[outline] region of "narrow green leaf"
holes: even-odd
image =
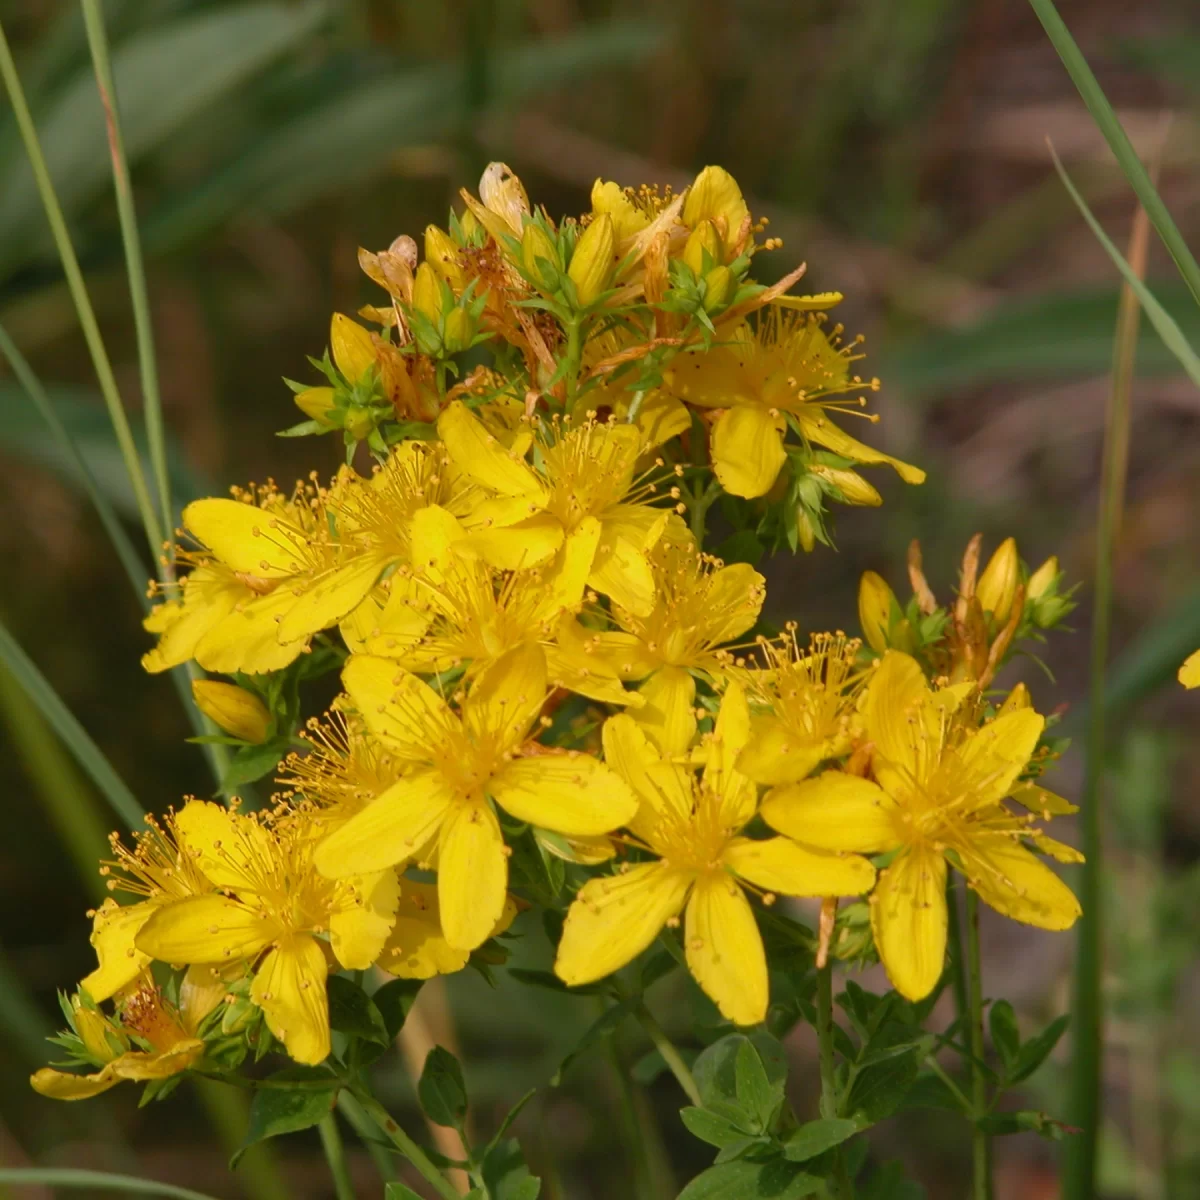
[[[309,1128],[317,1124],[332,1111],[339,1085],[332,1078],[328,1088],[306,1087],[291,1088],[277,1087],[260,1088],[255,1094],[250,1110],[250,1122],[242,1145],[231,1159],[230,1168],[236,1168],[238,1161],[248,1148],[266,1139]],[[270,1078],[277,1078],[285,1073],[281,1072]]]
[[[1064,1014],[1056,1019],[1041,1033],[1030,1039],[1021,1046],[1009,1077],[1009,1082],[1018,1083],[1032,1075],[1051,1053],[1066,1030],[1070,1022],[1070,1015]]]
[[[424,1200],[419,1194],[400,1181],[392,1181],[385,1184],[384,1195],[384,1200]]]
[[[1091,230],[1138,299],[1148,319],[1165,345],[1172,353],[1193,382],[1200,386],[1200,359],[1188,343],[1178,325],[1129,265],[1121,253],[1107,236],[1073,183],[1056,153],[1050,148],[1053,161],[1062,181]]]
[[[637,1009],[640,1002],[637,997],[631,997],[607,1009],[585,1032],[572,1050],[565,1056],[551,1080],[551,1086],[559,1086],[566,1070],[582,1055],[612,1035],[622,1022]]]
[[[461,1129],[467,1111],[467,1093],[461,1067],[456,1057],[442,1046],[435,1046],[428,1054],[418,1086],[418,1096],[425,1115],[432,1121],[440,1125]]]
[[[720,1149],[745,1141],[751,1132],[740,1127],[732,1121],[707,1109],[691,1106],[686,1106],[680,1110],[680,1117],[684,1125],[696,1138]]]
[[[58,1168],[0,1168],[0,1185],[21,1186],[40,1186],[113,1191],[166,1197],[172,1200],[214,1200],[210,1196],[193,1190],[142,1178],[94,1170]]]
[[[1011,1004],[1005,1000],[997,1000],[991,1005],[988,1016],[990,1034],[995,1047],[1005,1065],[1006,1071],[1014,1064],[1020,1045],[1020,1038],[1016,1016]]]
[[[811,1121],[801,1126],[783,1141],[783,1154],[789,1161],[798,1162],[807,1161],[844,1142],[860,1129],[857,1122],[843,1117]]]
[[[778,1159],[766,1162],[739,1160],[711,1167],[692,1180],[680,1193],[677,1200],[765,1200],[800,1200],[815,1193],[822,1185],[821,1179],[804,1171],[798,1165]]]
[[[738,1048],[735,1060],[735,1087],[737,1103],[752,1119],[755,1125],[751,1132],[764,1132],[769,1129],[783,1100],[784,1078],[769,1079],[756,1047],[747,1039]]]

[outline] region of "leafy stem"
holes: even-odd
[[[355,1087],[351,1089],[354,1097],[380,1130],[409,1161],[444,1200],[459,1200],[460,1194],[451,1182],[435,1165],[416,1142],[412,1140],[379,1102],[367,1090]]]
[[[687,1096],[690,1103],[698,1107],[703,1107],[703,1101],[695,1080],[688,1066],[657,1020],[644,1004],[639,1003],[634,1010],[634,1014]]]
[[[819,1046],[821,1089],[820,1109],[822,1118],[829,1120],[839,1116],[840,1100],[837,1084],[834,1057],[832,982],[832,965],[827,960],[824,965],[817,968],[817,1031]],[[835,1200],[850,1200],[853,1196],[853,1183],[847,1167],[843,1146],[839,1145],[834,1152],[834,1176],[832,1181],[832,1195]]]
[[[334,1114],[331,1112],[318,1123],[318,1130],[325,1155],[334,1183],[337,1200],[355,1200],[355,1191],[348,1169],[343,1141]]]
[[[986,1080],[983,1068],[984,1050],[982,976],[979,937],[979,917],[978,898],[974,890],[968,889],[966,905],[967,917],[967,948],[969,983],[969,1031],[971,1054],[971,1103],[973,1120],[972,1137],[973,1184],[973,1200],[991,1200],[990,1148],[988,1135],[979,1127],[978,1120],[987,1110]]]

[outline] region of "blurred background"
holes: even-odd
[[[448,0],[295,1],[109,0],[114,63],[144,236],[178,501],[247,481],[333,470],[338,446],[273,436],[299,418],[280,376],[316,380],[304,357],[324,351],[330,314],[374,299],[354,254],[437,222],[490,158],[506,160],[552,214],[583,210],[594,178],[682,185],[710,161],[730,168],[785,249],[758,261],[778,273],[806,259],[811,289],[846,292],[839,318],[867,336],[868,370],[884,380],[873,441],[929,470],[919,490],[876,472],[885,507],[839,512],[836,549],[771,564],[773,615],[812,628],[856,626],[856,579],[874,568],[905,596],[904,548],[919,536],[933,589],[947,599],[966,539],[983,530],[986,554],[1011,533],[1031,567],[1057,552],[1070,580],[1090,578],[1103,421],[1117,294],[1115,274],[1049,167],[1047,135],[1119,246],[1134,214],[1130,194],[1031,11],[1021,0]],[[1193,1196],[1200,1159],[1200,1039],[1194,1019],[1200,957],[1200,711],[1173,681],[1175,667],[1200,641],[1200,397],[1150,331],[1139,344],[1128,498],[1117,563],[1110,771],[1105,793],[1111,911],[1103,1194],[1147,1200]],[[315,1135],[283,1139],[230,1177],[224,1163],[244,1124],[239,1098],[187,1089],[140,1111],[132,1087],[71,1107],[40,1099],[26,1085],[59,1018],[54,996],[91,968],[84,913],[97,897],[93,863],[113,819],[7,675],[0,682],[0,1160],[128,1170],[252,1200],[332,1196]],[[148,808],[159,809],[210,784],[169,682],[142,674],[140,615],[101,528],[25,395],[0,367],[0,615]],[[414,1036],[447,1037],[464,1057],[477,1128],[486,1136],[526,1088],[541,1089],[516,1126],[547,1199],[615,1200],[633,1193],[620,1138],[618,1076],[649,1049],[631,1028],[546,1083],[595,1012],[498,974],[495,988],[471,972],[426,990]],[[102,120],[78,7],[66,0],[0,0],[0,6],[128,405],[138,407],[136,356]],[[1163,195],[1193,244],[1200,229],[1200,16],[1187,0],[1065,0],[1060,7],[1144,157],[1161,162]],[[33,363],[114,503],[137,520],[10,112],[0,110],[0,321]],[[1072,940],[999,921],[985,923],[985,989],[1013,1000],[1027,1034],[1067,1007]],[[963,1195],[970,1153],[964,1124],[928,1110],[872,1133],[872,1156],[901,1159],[933,1199]],[[1020,668],[1042,711],[1061,709],[1068,732],[1081,731],[1091,605],[1086,584],[1073,625]],[[710,1160],[679,1125],[674,1081],[661,1077],[636,1092],[653,1178],[665,1198]],[[1055,1147],[1030,1133],[997,1141],[998,1200],[1055,1197]],[[1149,277],[1195,345],[1200,328],[1160,247],[1151,244]],[[1028,1085],[1024,1106],[1062,1113],[1066,1043]],[[809,1114],[817,1095],[815,1046],[798,1034],[792,1045],[794,1102]],[[384,1099],[417,1128],[403,1056],[391,1054],[381,1080]],[[667,1026],[686,1025],[691,995],[682,983],[652,997]],[[1080,740],[1048,784],[1078,795]],[[366,1152],[351,1146],[360,1195],[379,1194]],[[544,966],[546,948],[532,929],[518,957]]]

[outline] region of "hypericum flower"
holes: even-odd
[[[536,443],[536,467],[502,446],[460,401],[444,410],[437,428],[458,467],[497,497],[490,505],[481,506],[480,517],[493,520],[492,527],[474,534],[471,543],[493,565],[504,568],[529,568],[558,553],[566,541],[578,540],[592,547],[587,583],[632,611],[647,613],[653,605],[653,579],[646,553],[663,533],[669,511],[644,502],[656,497],[657,485],[636,477],[636,464],[643,447],[636,426],[588,421],[577,428],[555,422],[555,439]]]
[[[608,660],[624,680],[641,681],[640,695],[646,700],[634,717],[662,752],[669,755],[685,752],[696,732],[694,672],[703,672],[712,679],[723,678],[730,654],[716,649],[745,633],[757,620],[765,595],[765,579],[747,563],[727,566],[698,550],[692,540],[676,541],[663,537],[650,553],[655,585],[655,605],[649,613],[642,616],[614,604],[612,616],[620,630],[583,633],[599,658]]]
[[[183,899],[159,908],[136,936],[137,949],[166,963],[215,965],[244,960],[257,965],[249,997],[263,1011],[268,1027],[297,1062],[315,1064],[329,1056],[330,1034],[326,980],[330,964],[316,935],[327,933],[334,957],[347,969],[364,969],[375,961],[392,927],[400,888],[394,870],[359,871],[335,883],[317,872],[312,863],[314,839],[302,822],[279,821],[269,824],[208,802],[191,801],[175,818],[186,852],[194,856],[202,872],[225,893]]]
[[[554,970],[569,985],[586,984],[619,969],[647,948],[665,925],[675,924],[686,907],[684,945],[690,971],[727,1019],[745,1025],[764,1020],[769,999],[766,957],[746,888],[798,896],[861,894],[870,888],[875,871],[865,858],[810,849],[785,836],[756,841],[739,835],[758,809],[755,784],[734,766],[750,730],[745,695],[737,684],[728,685],[714,731],[706,746],[703,775],[659,756],[638,725],[624,713],[608,719],[604,728],[605,758],[637,794],[641,806],[629,829],[656,861],[625,865],[618,873],[585,883],[568,912]]]
[[[682,354],[673,361],[667,375],[677,395],[688,404],[720,410],[712,431],[711,448],[715,472],[726,492],[743,497],[763,496],[774,483],[786,459],[784,441],[789,420],[795,424],[802,438],[852,461],[865,464],[889,463],[907,483],[923,483],[924,472],[855,440],[831,421],[829,412],[860,413],[866,398],[848,394],[878,387],[877,381],[864,381],[850,373],[854,347],[839,345],[840,326],[827,335],[817,314],[791,314],[773,307],[755,328],[742,324],[727,342],[701,354]]]
[[[226,733],[252,744],[260,744],[267,740],[272,718],[270,712],[258,696],[236,685],[209,679],[193,679],[192,692],[197,708]]]
[[[1200,649],[1189,656],[1179,670],[1178,675],[1179,682],[1189,689],[1200,687]]]
[[[412,570],[379,615],[364,647],[366,653],[394,659],[413,673],[433,674],[466,664],[468,677],[476,675],[511,649],[528,644],[540,645],[546,657],[552,683],[592,698],[618,704],[636,699],[623,689],[616,670],[567,639],[556,637],[562,618],[580,609],[599,527],[595,518],[586,518],[580,529],[594,534],[568,540],[557,570],[548,576],[542,568],[515,572],[498,570],[467,549],[468,532],[453,515],[436,505],[417,512],[412,521]]]
[[[179,1011],[169,1004],[148,973],[119,1000],[117,1022],[75,997],[68,1018],[89,1065],[99,1066],[101,1070],[85,1074],[42,1068],[29,1079],[37,1092],[52,1099],[79,1100],[98,1095],[123,1081],[146,1082],[165,1079],[186,1070],[203,1055],[205,1047]]]
[[[813,633],[807,646],[799,645],[793,625],[778,641],[760,643],[767,665],[743,675],[757,710],[752,718],[752,734],[739,760],[739,768],[760,784],[777,784],[798,781],[811,773],[820,762],[850,753],[857,726],[856,703],[865,675],[856,664],[860,643],[840,633]]]
[[[404,777],[321,844],[315,858],[320,870],[334,879],[411,860],[436,839],[439,902],[446,939],[456,949],[471,950],[489,937],[502,913],[507,892],[507,852],[494,804],[522,821],[570,836],[596,836],[620,827],[633,815],[638,802],[623,781],[590,755],[533,745],[521,753],[534,729],[547,693],[547,667],[542,650],[529,644],[506,653],[476,678],[456,714],[430,685],[385,659],[356,655],[343,670],[343,684],[367,725],[409,767]]]
[[[1077,899],[1060,879],[1022,844],[1027,839],[1038,845],[1041,834],[1031,827],[1033,814],[1014,815],[1002,802],[1007,797],[1028,792],[1018,781],[1029,765],[1044,726],[1044,719],[1029,707],[1014,706],[980,728],[965,727],[955,712],[974,688],[972,682],[931,690],[915,660],[897,651],[885,653],[864,695],[865,734],[872,744],[874,782],[837,771],[775,789],[763,800],[762,815],[772,827],[827,849],[896,853],[870,898],[876,947],[896,990],[912,1000],[922,999],[935,987],[944,967],[947,923],[945,888],[948,861],[963,873],[981,898],[994,909],[1016,920],[1052,930],[1068,929],[1081,913]]]

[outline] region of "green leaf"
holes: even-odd
[[[1020,1038],[1017,1020],[1012,1006],[1007,1000],[997,1000],[991,1006],[989,1012],[989,1029],[993,1043],[1005,1066],[1006,1071],[1012,1067],[1020,1046]]]
[[[713,1109],[722,1104],[740,1107],[737,1088],[737,1060],[742,1044],[752,1044],[771,1084],[781,1084],[787,1073],[787,1055],[778,1041],[762,1030],[751,1034],[730,1034],[718,1040],[701,1052],[692,1065],[692,1071],[705,1106]]]
[[[384,1200],[424,1200],[421,1196],[399,1180],[385,1183]]]
[[[891,1115],[898,1109],[919,1073],[916,1051],[914,1046],[905,1053],[882,1061],[861,1071],[855,1079],[846,1102],[846,1110],[865,1122],[873,1124]]]
[[[519,1143],[514,1139],[506,1139],[488,1149],[482,1164],[482,1174],[490,1200],[537,1200],[541,1189],[541,1181],[529,1173]]]
[[[858,1122],[843,1118],[819,1119],[802,1125],[783,1141],[783,1154],[789,1161],[798,1162],[807,1161],[844,1142],[859,1130]]]
[[[516,967],[509,967],[508,974],[525,985],[565,994],[606,995],[611,991],[610,985],[603,981],[578,987],[570,987],[550,971]]]
[[[291,1088],[277,1087],[264,1087],[256,1091],[250,1109],[249,1127],[241,1146],[231,1158],[230,1165],[234,1169],[245,1151],[257,1143],[273,1137],[309,1128],[317,1124],[333,1109],[339,1085],[332,1077],[328,1088],[304,1087]],[[286,1076],[288,1072],[280,1072],[269,1078],[276,1081]]]
[[[815,1193],[823,1183],[818,1177],[808,1174],[799,1166],[781,1159],[764,1162],[740,1160],[711,1167],[692,1180],[680,1193],[677,1200],[799,1200]]]
[[[734,1122],[707,1109],[691,1106],[680,1109],[680,1118],[687,1129],[697,1138],[720,1149],[746,1140],[750,1131],[740,1127]]]
[[[230,764],[221,781],[221,791],[230,793],[242,785],[256,781],[273,772],[282,758],[290,748],[289,738],[281,737],[265,743],[243,746],[233,754]]]
[[[461,1067],[456,1057],[442,1046],[435,1046],[428,1054],[418,1086],[418,1094],[422,1109],[430,1120],[440,1125],[461,1129],[467,1110],[467,1093]]]
[[[140,1194],[164,1197],[174,1200],[213,1200],[210,1196],[186,1188],[137,1177],[93,1170],[62,1168],[0,1168],[0,1186],[33,1186],[69,1188]]]
[[[1012,1068],[1007,1074],[1008,1083],[1018,1083],[1032,1075],[1050,1054],[1069,1025],[1070,1018],[1067,1013],[1056,1019],[1041,1033],[1022,1044]]]
[[[1136,296],[1150,322],[1162,340],[1194,383],[1200,386],[1200,358],[1192,349],[1178,325],[1139,277],[1105,233],[1071,180],[1056,153],[1051,149],[1052,159],[1062,181],[1093,233]],[[1196,292],[1196,299],[1200,304],[1200,292]],[[1196,276],[1200,282],[1200,270]]]
[[[383,1046],[389,1045],[392,1039],[382,1016],[376,1005],[361,987],[350,978],[340,975],[331,975],[327,981],[330,1023],[332,1029]]]
[[[1071,1131],[1070,1127],[1049,1117],[1046,1113],[1033,1110],[1021,1110],[1009,1112],[990,1114],[979,1119],[976,1123],[980,1129],[992,1136],[1001,1136],[1026,1132],[1034,1132],[1049,1140],[1060,1141]]]
[[[424,981],[420,980],[395,979],[384,984],[373,993],[371,1000],[382,1017],[389,1041],[393,1041],[402,1028]]]
[[[566,1071],[579,1057],[613,1034],[620,1025],[637,1007],[641,1000],[635,997],[630,997],[611,1007],[598,1017],[582,1036],[573,1049],[565,1056],[550,1081],[552,1086],[559,1086]]]
[[[753,1043],[747,1039],[738,1048],[735,1060],[735,1091],[738,1106],[753,1119],[752,1132],[765,1132],[770,1128],[778,1112],[783,1100],[785,1078],[769,1079],[759,1054]]]

